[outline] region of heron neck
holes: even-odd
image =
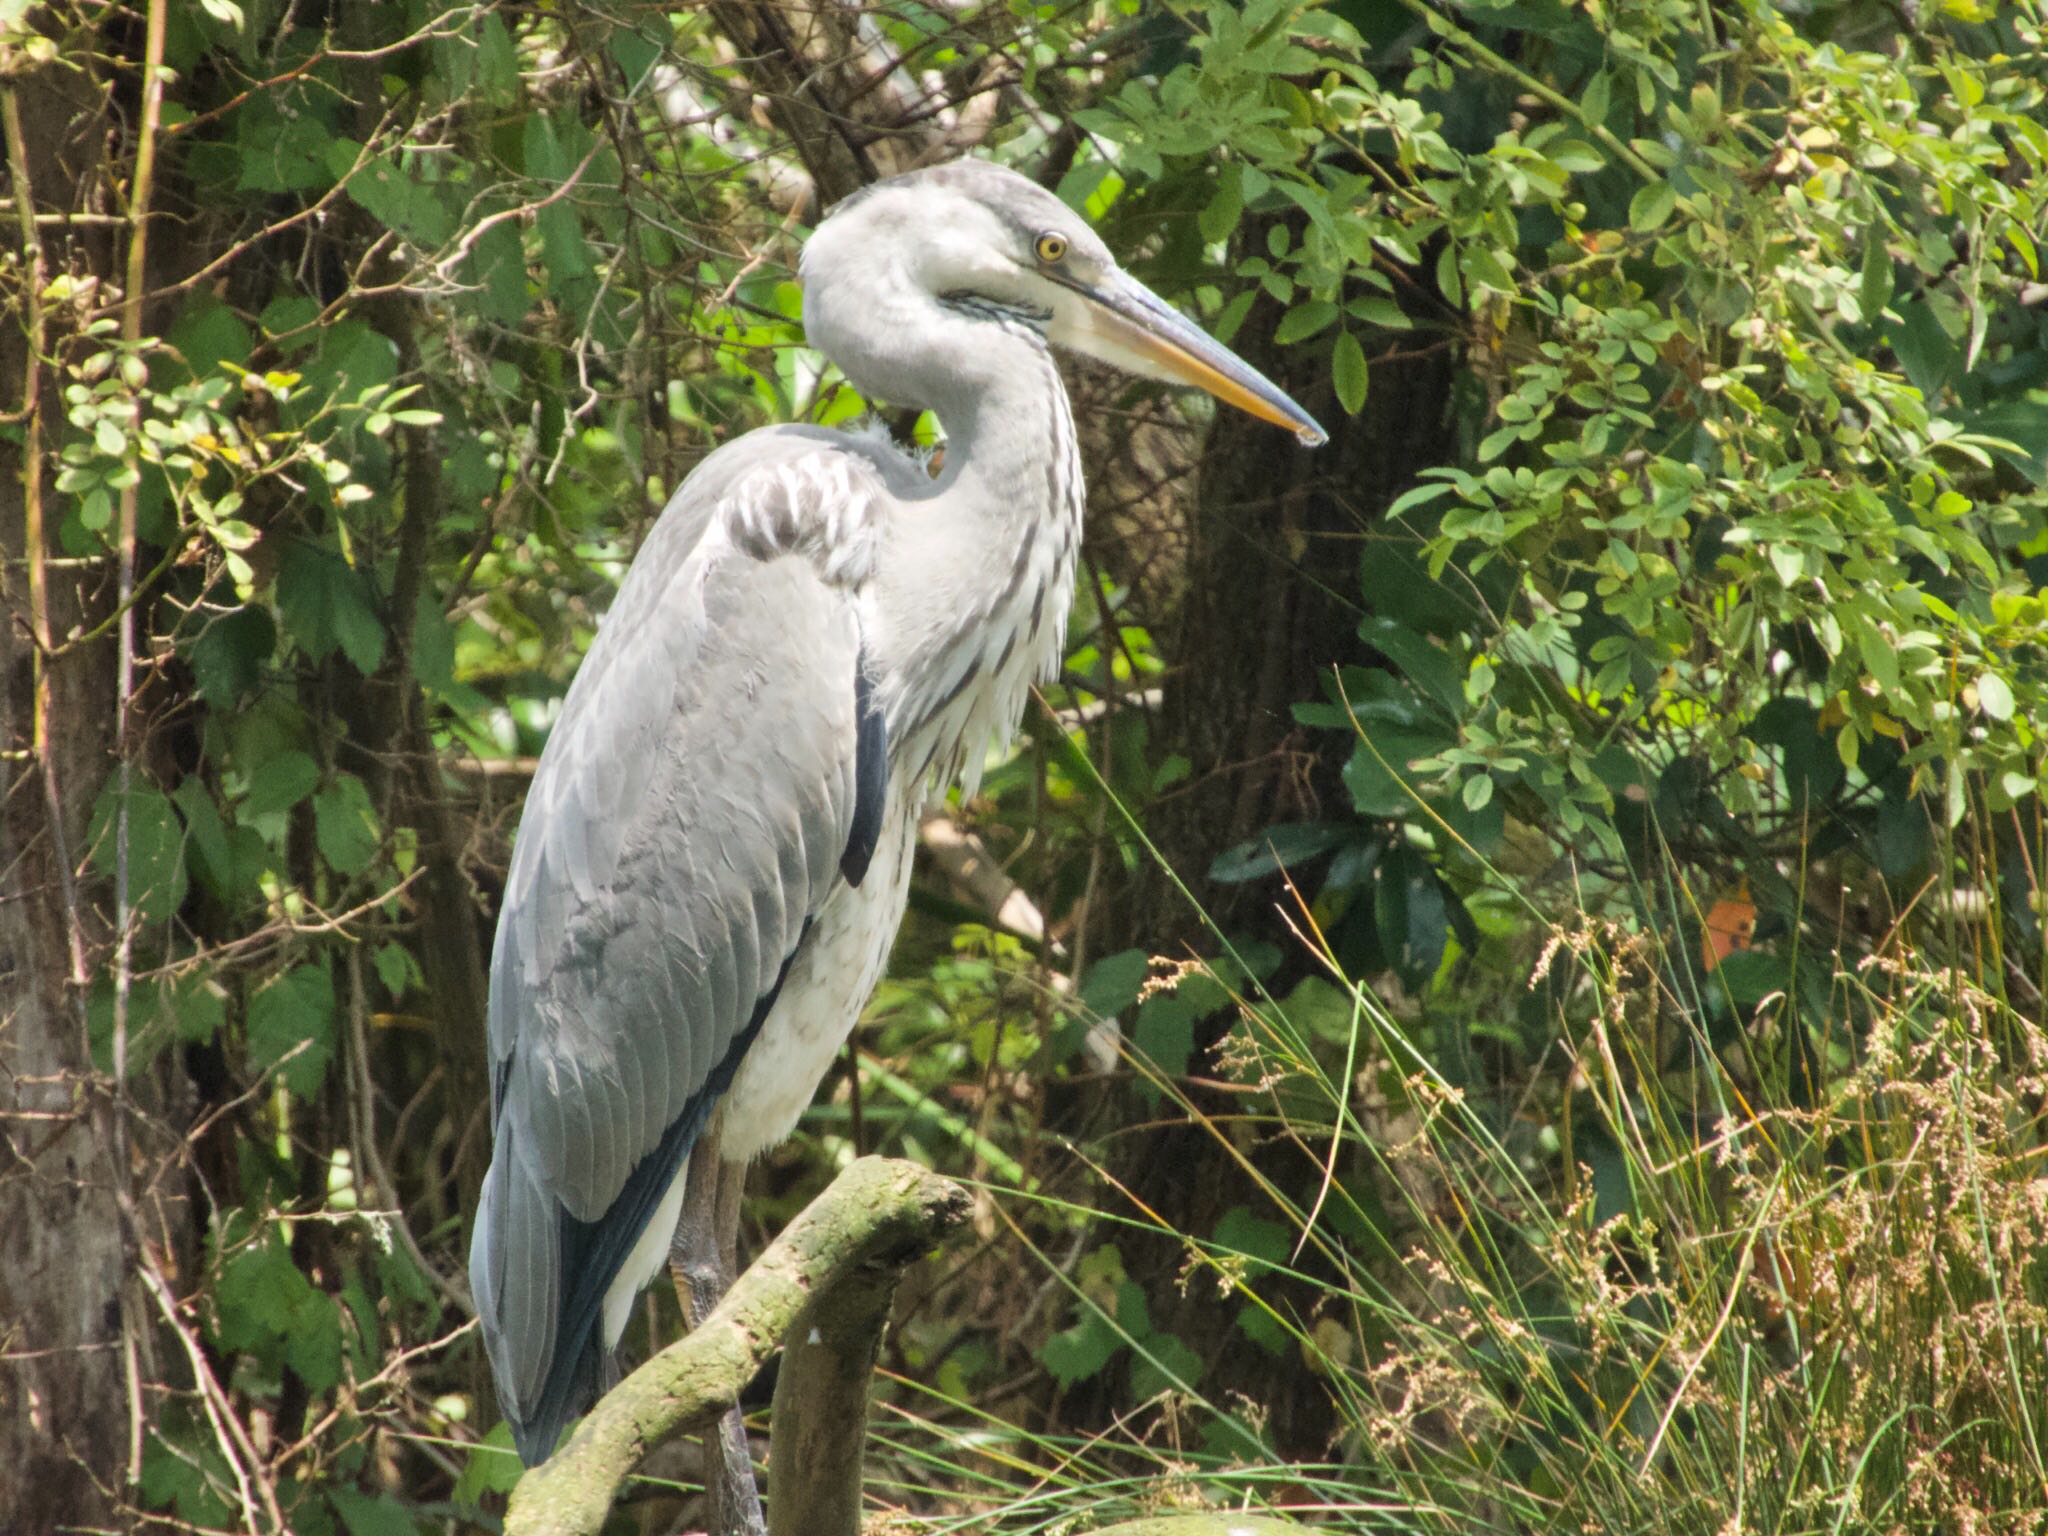
[[[920,780],[926,771],[973,786],[992,738],[1004,738],[1017,727],[1031,681],[1052,675],[1059,664],[1079,542],[1083,492],[1077,437],[1064,387],[1043,338],[1021,321],[993,319],[961,323],[974,333],[958,353],[969,361],[929,398],[946,432],[946,459],[932,497],[909,514],[885,579],[897,586],[896,612],[919,614],[905,629],[900,697],[890,727],[916,754],[908,766]]]
[[[946,437],[946,458],[938,489],[960,509],[1026,534],[1079,519],[1080,473],[1076,433],[1064,386],[1045,340],[1022,322],[994,321],[976,327],[985,333],[974,338],[981,365],[963,373],[947,397],[933,403]]]

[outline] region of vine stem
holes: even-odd
[[[1524,90],[1571,117],[1645,181],[1654,182],[1662,175],[1603,124],[1592,119],[1582,105],[1537,79],[1479,41],[1477,37],[1422,0],[1398,0],[1401,5],[1421,18],[1429,28],[1485,64],[1488,68],[1513,80]]]
[[[131,483],[120,495],[118,516],[117,601],[118,636],[115,736],[117,782],[114,890],[115,945],[110,1134],[116,1204],[128,1229],[125,1242],[136,1245],[145,1283],[154,1277],[135,1214],[131,1184],[127,1081],[128,1010],[132,985],[132,936],[130,876],[130,796],[133,770],[129,728],[135,654],[134,620],[137,484]],[[140,344],[147,263],[147,223],[161,113],[167,0],[149,0],[145,35],[142,108],[131,189],[126,277],[122,303],[121,339],[131,350]],[[131,1486],[140,1483],[141,1446],[138,1375],[133,1357],[139,1323],[126,1286],[121,1291],[122,1335],[129,1358],[127,1371],[131,1416],[128,1479]],[[139,478],[139,454],[132,444],[127,457],[132,479]],[[230,1465],[240,1467],[223,1437]],[[269,1500],[275,1527],[279,1530],[274,1499]]]
[[[115,739],[118,785],[115,825],[114,911],[115,935],[112,1068],[116,1101],[116,1178],[125,1180],[127,1165],[125,1114],[128,1016],[132,977],[132,933],[130,847],[130,803],[133,769],[129,724],[136,650],[134,614],[139,453],[132,445],[128,457],[132,483],[121,491],[118,512],[118,640]],[[150,0],[146,20],[142,104],[128,213],[129,238],[121,316],[121,339],[132,352],[142,340],[143,300],[146,286],[148,221],[162,104],[162,75],[168,0]]]

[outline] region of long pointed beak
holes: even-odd
[[[1191,385],[1258,418],[1293,431],[1304,446],[1317,447],[1328,439],[1320,425],[1274,384],[1135,279],[1113,270],[1097,285],[1055,277],[1080,297],[1059,339],[1100,360],[1154,378]]]

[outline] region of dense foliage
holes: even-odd
[[[70,964],[46,983],[76,1008],[79,1157],[114,1187],[130,1274],[105,1349],[133,1346],[99,1479],[112,1523],[368,1534],[495,1516],[512,1473],[468,1324],[460,1261],[483,1157],[482,964],[524,777],[638,536],[706,447],[768,420],[846,421],[869,406],[801,345],[793,253],[816,209],[877,173],[968,149],[1043,176],[1155,285],[1310,394],[1336,428],[1323,460],[1270,441],[1259,504],[1214,506],[1208,407],[1082,378],[1097,487],[1168,464],[1126,502],[1100,494],[1067,672],[961,817],[1005,867],[996,896],[935,855],[890,979],[800,1137],[757,1178],[757,1221],[771,1229],[858,1149],[908,1154],[976,1182],[977,1234],[904,1304],[879,1383],[870,1498],[905,1530],[1039,1530],[1161,1506],[1269,1507],[1359,1531],[2034,1531],[2048,1511],[2043,1085],[2048,327],[2040,254],[2048,65],[2032,3],[1769,5],[1760,0],[892,5],[811,13],[747,4],[0,4],[0,97],[18,242],[0,255],[11,328],[0,442],[24,510],[8,539],[10,792],[51,819]],[[1177,707],[1204,647],[1267,645],[1277,614],[1204,638],[1182,555],[1221,527],[1277,533],[1259,551],[1352,636],[1297,674],[1280,794]],[[1255,785],[1259,836],[1154,835],[1180,798],[1218,780]],[[1415,460],[1361,466],[1374,418],[1414,421]],[[1161,1206],[1163,1127],[1203,1202]],[[1161,862],[1175,871],[1164,906],[1118,905]],[[1183,949],[1188,901],[1230,912]],[[49,1151],[24,1115],[14,1164]]]

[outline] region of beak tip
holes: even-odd
[[[1283,398],[1283,411],[1271,418],[1276,425],[1284,425],[1290,429],[1301,447],[1312,450],[1324,446],[1328,441],[1328,433],[1318,422],[1293,402]]]

